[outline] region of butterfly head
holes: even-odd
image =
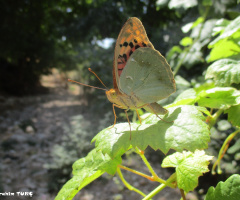
[[[117,90],[115,89],[111,89],[106,91],[106,95],[109,101],[113,103],[117,103],[118,101],[119,93],[121,93]]]

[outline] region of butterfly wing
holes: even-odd
[[[119,85],[119,90],[124,93],[130,96],[134,95],[142,101],[146,103],[151,103],[156,102],[167,97],[171,94],[176,91],[176,88],[174,79],[173,74],[170,67],[165,59],[159,52],[154,49],[146,47],[147,48],[140,48],[133,52],[131,56],[126,65],[122,71],[120,78]]]
[[[138,18],[134,17],[130,18],[129,18],[121,30],[116,43],[115,50],[114,58],[113,71],[113,77],[114,89],[119,88],[119,79],[122,72],[127,62],[127,61],[133,52],[140,47],[149,47],[154,49],[153,45],[152,44],[149,40],[147,36],[146,32],[141,22]]]

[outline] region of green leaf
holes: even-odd
[[[211,78],[213,78],[216,86],[224,87],[225,86],[231,86],[233,83],[238,84],[240,83],[240,61],[233,60],[229,59],[222,59],[215,62],[211,65],[208,68],[205,77],[206,79]]]
[[[171,0],[169,3],[169,8],[171,9],[175,9],[184,8],[186,10],[189,8],[196,6],[197,6],[197,0]]]
[[[188,89],[183,92],[177,97],[173,103],[167,106],[168,107],[166,108],[171,107],[182,105],[193,105],[196,101],[197,97],[196,93],[194,89],[190,88],[191,89]]]
[[[240,175],[234,174],[224,182],[219,182],[216,187],[217,188],[211,187],[210,187],[204,200],[239,200],[240,188]]]
[[[230,106],[237,105],[240,103],[240,91],[230,87],[220,88],[222,87],[215,87],[215,88],[200,92],[198,95],[198,99],[199,98],[197,101],[200,106],[212,108],[222,109],[226,109],[230,107]]]
[[[220,41],[221,40],[226,39],[224,38],[232,37],[233,34],[237,32],[238,32],[238,31],[240,28],[240,16],[238,17],[234,20],[229,23],[226,27],[221,35],[217,37],[214,41],[212,41],[209,45],[210,48],[214,46],[213,45]],[[217,25],[218,27],[218,24]]]
[[[240,40],[240,32],[235,34],[234,34],[231,39],[225,39],[221,40],[213,46],[213,47],[208,58],[207,59],[208,62],[211,62],[220,59],[224,58],[228,58],[239,59],[240,57],[240,48],[239,44]]]
[[[193,42],[192,38],[188,37],[184,37],[180,42],[181,45],[184,46],[188,46],[192,44]]]
[[[235,59],[239,59],[240,57],[240,44],[239,46],[240,38],[240,30],[239,32],[240,26],[240,16],[234,20],[229,23],[224,30],[220,31],[222,34],[219,36],[207,46],[210,48],[212,48],[210,55],[207,60],[209,61],[207,62],[211,62],[218,59],[230,57]]]
[[[186,33],[190,31],[190,30],[198,25],[204,21],[204,18],[203,17],[199,17],[195,22],[192,22],[185,25],[181,28],[183,33]]]
[[[226,26],[229,25],[230,21],[226,19],[219,19],[216,23],[214,29],[213,27],[212,36],[214,36],[221,33],[225,30]]]
[[[237,106],[232,106],[224,112],[228,114],[228,121],[232,123],[232,125],[236,126],[240,128],[240,114],[239,116],[240,110],[240,105],[235,105]]]
[[[186,192],[192,191],[197,187],[198,183],[198,177],[205,173],[209,171],[208,167],[209,163],[209,161],[214,157],[206,155],[205,156],[205,152],[203,151],[196,150],[194,153],[190,152],[185,152],[181,153],[177,152],[169,156],[168,156],[163,160],[162,167],[174,167],[176,172],[177,178],[177,182],[178,188],[182,189]]]
[[[199,85],[197,84],[194,89],[196,92],[198,94],[204,90],[206,90],[214,88],[215,86],[213,82],[214,81],[208,80],[206,82],[201,85]]]
[[[117,165],[121,163],[121,158],[119,157],[113,158],[115,159],[110,158],[107,154],[103,155],[101,151],[96,151],[96,149],[94,149],[84,158],[82,158],[76,161],[73,165],[73,176],[62,188],[59,192],[55,200],[63,200],[72,199],[77,193],[77,192],[100,176],[105,172],[107,172],[112,175],[116,172],[117,166]]]
[[[126,152],[129,148],[133,147],[137,147],[144,151],[148,145],[155,150],[160,149],[163,153],[167,153],[170,149],[174,149],[177,151],[182,151],[185,149],[192,151],[196,149],[203,149],[207,148],[210,137],[209,138],[210,133],[208,127],[208,125],[204,122],[205,118],[201,112],[194,106],[184,105],[186,106],[181,106],[169,108],[169,113],[163,117],[163,120],[159,120],[155,115],[151,115],[145,120],[144,120],[142,125],[135,124],[131,124],[131,141],[130,138],[130,128],[128,123],[116,124],[115,127],[110,129],[108,128],[102,131],[93,138],[96,143],[96,149],[108,154],[113,158],[118,155],[119,156]]]
[[[167,53],[166,58],[169,62],[170,60],[175,58],[175,57],[181,53],[182,53],[182,48],[181,50],[180,46],[173,46]]]

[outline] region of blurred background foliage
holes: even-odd
[[[107,85],[111,85],[111,71],[114,43],[122,26],[128,17],[135,16],[141,19],[147,31],[149,38],[158,50],[164,55],[170,48],[178,43],[185,33],[181,31],[181,27],[185,24],[195,21],[198,17],[204,15],[207,8],[208,12],[205,17],[214,20],[204,26],[202,31],[207,37],[211,36],[207,33],[210,31],[215,19],[224,17],[231,20],[237,16],[237,5],[235,0],[214,0],[209,9],[205,4],[206,0],[199,1],[195,0],[184,1],[170,0],[113,1],[109,0],[79,0],[39,1],[25,0],[11,1],[1,1],[0,8],[1,21],[0,42],[0,81],[1,91],[5,92],[12,95],[23,95],[39,92],[40,84],[39,80],[41,75],[50,73],[52,68],[56,68],[64,72],[71,70],[79,70],[78,80],[83,81],[88,81],[95,85],[100,84],[96,81],[92,78],[86,68],[91,66],[96,73],[100,76]],[[187,69],[192,65],[196,65],[202,62],[199,58],[204,52],[199,51],[207,44],[207,38],[203,38],[193,49],[194,56],[187,56],[184,64]],[[197,37],[198,30],[195,31],[192,36]],[[194,71],[200,69],[195,66]],[[205,37],[204,34],[200,37]]]
[[[21,0],[15,1],[11,0],[5,1],[1,0],[0,5],[0,20],[1,24],[0,39],[0,94],[17,96],[30,95],[45,91],[40,82],[41,76],[52,72],[53,68],[57,69],[63,74],[65,79],[71,78],[77,81],[95,86],[102,87],[98,80],[87,70],[90,66],[108,87],[112,87],[112,67],[115,43],[122,26],[129,17],[138,17],[142,22],[153,45],[166,57],[174,72],[178,91],[168,99],[162,101],[162,105],[171,102],[174,98],[186,89],[203,84],[208,84],[205,80],[203,75],[210,62],[214,61],[214,55],[208,56],[210,51],[208,47],[214,39],[212,32],[218,20],[224,18],[223,22],[219,24],[219,30],[240,15],[240,4],[235,0],[125,0],[58,0],[46,1]],[[94,112],[101,120],[97,124],[99,130],[93,129],[82,115],[72,117],[70,125],[63,125],[66,133],[60,144],[54,146],[52,151],[53,163],[44,165],[45,167],[56,172],[57,169],[69,176],[72,163],[80,157],[84,156],[89,152],[92,135],[113,122],[113,116],[107,112],[103,118],[102,111],[106,104],[105,94],[101,91],[93,91],[98,97],[94,100],[91,95],[88,100],[97,102],[88,112]],[[214,129],[212,137],[212,152],[216,156],[226,135],[232,131],[232,126],[226,123],[224,117]],[[231,164],[232,160],[240,160],[230,153],[226,160],[226,171],[240,171],[236,166]],[[84,93],[92,95],[92,90],[84,86]],[[232,152],[239,151],[238,144],[228,150]],[[58,175],[54,174],[53,179],[62,178]],[[50,186],[57,191],[58,186]],[[110,102],[107,106],[111,112]],[[61,185],[66,179],[59,181]]]

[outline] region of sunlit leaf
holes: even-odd
[[[228,24],[229,26],[230,21],[226,19],[221,19],[217,21],[214,28],[213,27],[212,35],[214,36],[220,33],[222,33],[227,26]]]
[[[77,192],[100,176],[105,172],[109,172],[108,173],[113,175],[116,171],[117,167],[117,165],[121,163],[121,158],[119,157],[115,157],[114,159],[110,158],[107,154],[103,155],[101,151],[96,151],[96,149],[94,149],[84,158],[82,158],[76,161],[73,165],[73,176],[62,188],[59,192],[55,200],[69,200],[73,198],[77,193]]]
[[[196,6],[198,2],[196,1],[198,0],[171,0],[169,3],[169,8],[171,9],[175,9],[184,8],[185,10],[192,7]]]
[[[237,105],[240,103],[240,91],[237,90],[233,88],[229,87],[219,88],[221,87],[215,87],[215,88],[200,92],[198,95],[199,99],[197,101],[200,106],[211,108],[226,109],[230,107],[230,106]]]
[[[173,46],[167,53],[166,58],[169,62],[172,58],[173,59],[174,56],[175,58],[177,54],[178,55],[182,52],[182,48],[181,50],[180,46]]]
[[[184,46],[188,46],[192,44],[193,42],[192,38],[188,37],[184,37],[180,42],[181,45]]]
[[[166,157],[163,161],[162,166],[163,167],[174,167],[176,172],[177,178],[177,184],[178,188],[182,189],[186,192],[192,191],[197,187],[198,183],[198,177],[209,171],[208,167],[209,163],[209,161],[214,157],[206,155],[205,156],[205,152],[203,151],[196,150],[194,153],[190,152],[186,152],[180,153],[178,152]]]
[[[210,187],[204,200],[237,200],[239,199],[240,189],[240,175],[234,174],[236,175],[233,175],[224,182],[219,182],[216,187],[217,188],[211,187]]]
[[[195,22],[191,22],[187,24],[182,27],[182,31],[185,33],[189,32],[190,30],[198,25],[204,21],[204,18],[203,17],[199,17]]]
[[[191,89],[186,90],[179,95],[172,104],[167,107],[171,107],[181,105],[193,105],[196,101],[197,100],[197,96],[195,90],[191,88]]]
[[[240,61],[238,61],[230,59],[222,59],[215,62],[211,65],[208,68],[205,77],[206,79],[211,78],[213,78],[216,86],[223,86],[221,87],[227,86],[231,86],[233,83],[238,84],[240,83]]]
[[[240,128],[240,105],[235,105],[237,106],[233,106],[228,109],[225,111],[228,115],[228,121],[232,123],[232,125],[236,126]]]
[[[207,60],[209,62],[224,58],[228,58],[239,59],[240,57],[240,44],[239,46],[240,38],[240,30],[239,32],[234,34],[230,39],[223,39],[221,40],[217,43],[212,46],[212,49]]]
[[[209,47],[212,48],[214,44],[215,44],[219,41],[223,39],[228,37],[232,37],[233,34],[237,32],[240,28],[240,16],[239,16],[228,24],[221,35],[219,36],[213,41],[209,44]],[[226,24],[226,21],[225,22]],[[218,27],[218,24],[217,25]]]
[[[102,131],[94,137],[93,141],[95,141],[96,149],[108,154],[112,157],[119,156],[126,152],[131,146],[140,148],[141,150],[145,150],[149,146],[155,150],[160,149],[163,153],[167,153],[170,149],[174,149],[177,151],[182,151],[185,149],[192,151],[199,149],[203,149],[207,148],[210,137],[208,136],[210,135],[208,127],[206,123],[204,122],[205,118],[201,112],[194,106],[184,105],[186,106],[181,106],[169,108],[169,113],[161,120],[154,115],[149,116],[147,125],[144,121],[142,125],[135,124],[131,124],[131,140],[130,137],[130,128],[128,123],[116,124],[115,127],[110,129],[108,128]]]
[[[208,58],[208,62],[211,62],[218,59],[230,57],[236,59],[240,58],[240,44],[239,46],[240,38],[240,16],[234,20],[230,22],[225,28],[220,28],[219,34],[220,32],[221,34],[217,38],[210,43],[208,47],[212,49]],[[229,22],[223,21],[225,22],[219,22],[223,24],[225,24]]]

